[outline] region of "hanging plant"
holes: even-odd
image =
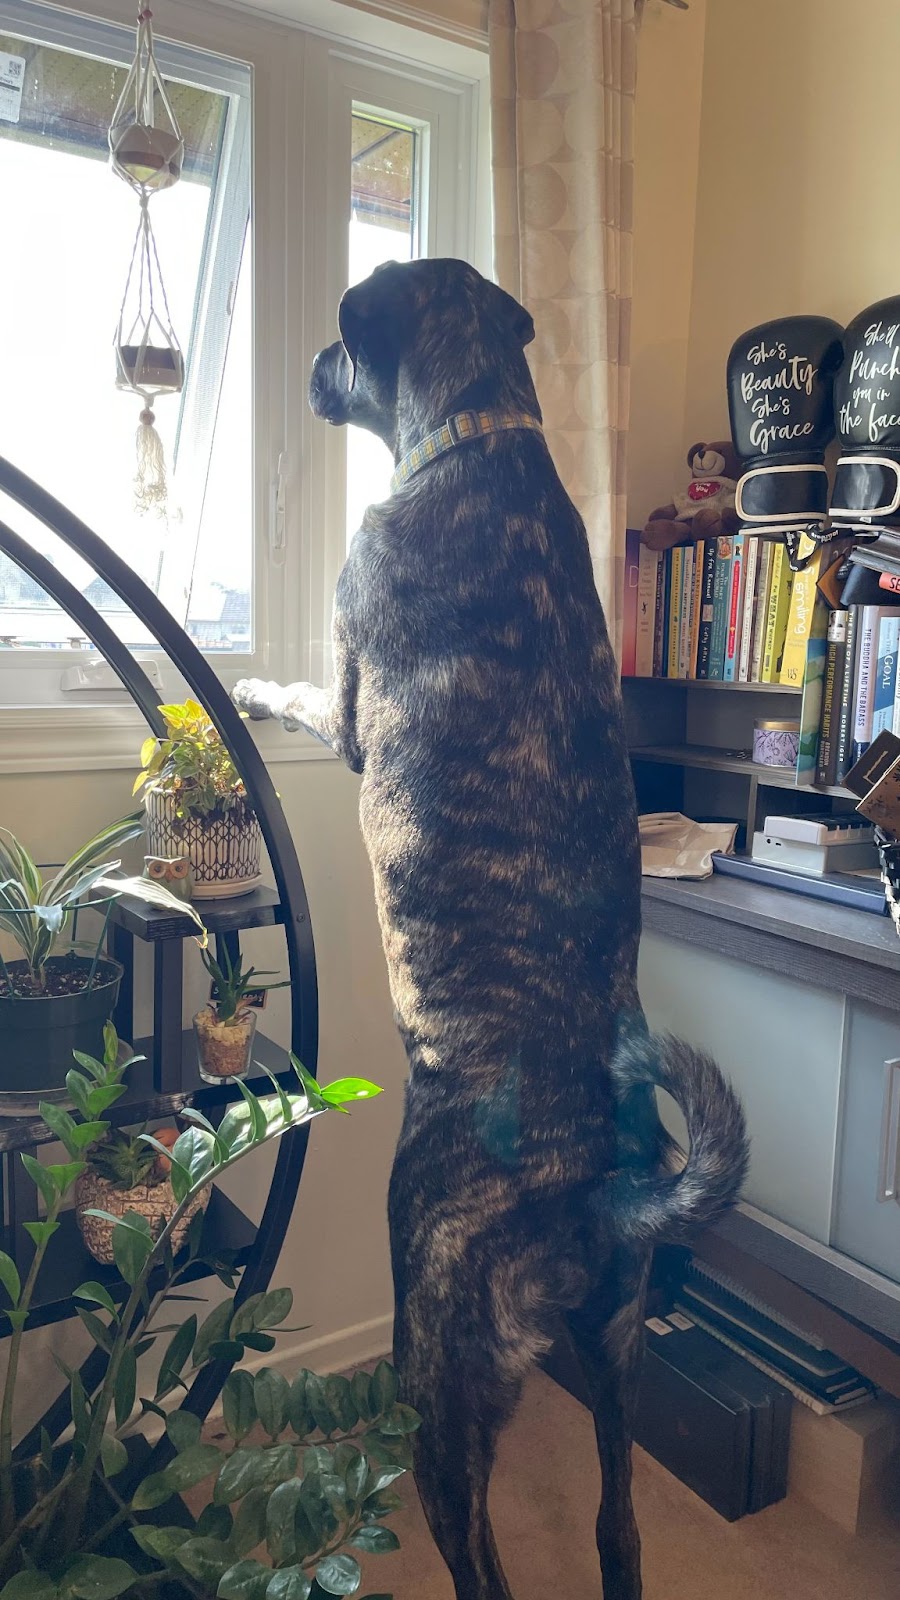
[[[135,494],[137,509],[166,509],[168,495],[165,456],[155,424],[154,401],[161,395],[179,393],[184,385],[184,358],[173,327],[149,213],[150,197],[179,181],[185,144],[155,60],[151,12],[145,8],[138,15],[136,52],[108,131],[112,169],[139,195],[140,215],[116,333],[117,386],[138,394],[143,401],[136,438],[137,456]]]

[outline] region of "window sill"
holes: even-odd
[[[137,770],[140,745],[147,731],[145,722],[133,706],[93,705],[0,709],[0,774]],[[287,734],[273,722],[253,725],[255,741],[267,765],[304,761],[331,761],[336,759],[330,749],[308,733]]]

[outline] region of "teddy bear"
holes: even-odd
[[[652,550],[663,551],[673,546],[735,533],[740,526],[735,507],[736,484],[741,472],[740,462],[730,441],[699,442],[691,446],[686,457],[692,476],[686,489],[675,496],[674,502],[651,512],[641,537],[644,544]]]

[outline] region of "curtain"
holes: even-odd
[[[498,282],[525,305],[535,320],[536,339],[528,352],[550,448],[563,482],[586,523],[596,582],[615,649],[620,654],[625,542],[625,460],[628,419],[632,257],[633,128],[639,0],[489,0],[494,216],[494,263]]]

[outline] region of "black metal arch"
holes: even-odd
[[[291,1048],[311,1073],[317,1072],[318,1012],[315,954],[306,890],[292,837],[272,780],[241,717],[207,661],[157,597],[117,553],[60,502],[11,463],[0,456],[0,490],[33,515],[90,565],[150,632],[208,712],[233,759],[258,818],[269,855],[283,912],[291,987]],[[59,571],[5,523],[0,520],[0,548],[68,613],[109,663],[156,735],[165,730],[154,688],[130,652],[97,611]],[[289,1226],[308,1145],[308,1127],[290,1130],[280,1141],[276,1164],[258,1232],[258,1245],[242,1275],[238,1296],[240,1300],[267,1289]],[[183,1404],[202,1417],[209,1413],[231,1366],[221,1361],[201,1370]],[[19,1447],[22,1454],[34,1453],[40,1445],[30,1434]],[[90,1356],[84,1376],[90,1375]]]

